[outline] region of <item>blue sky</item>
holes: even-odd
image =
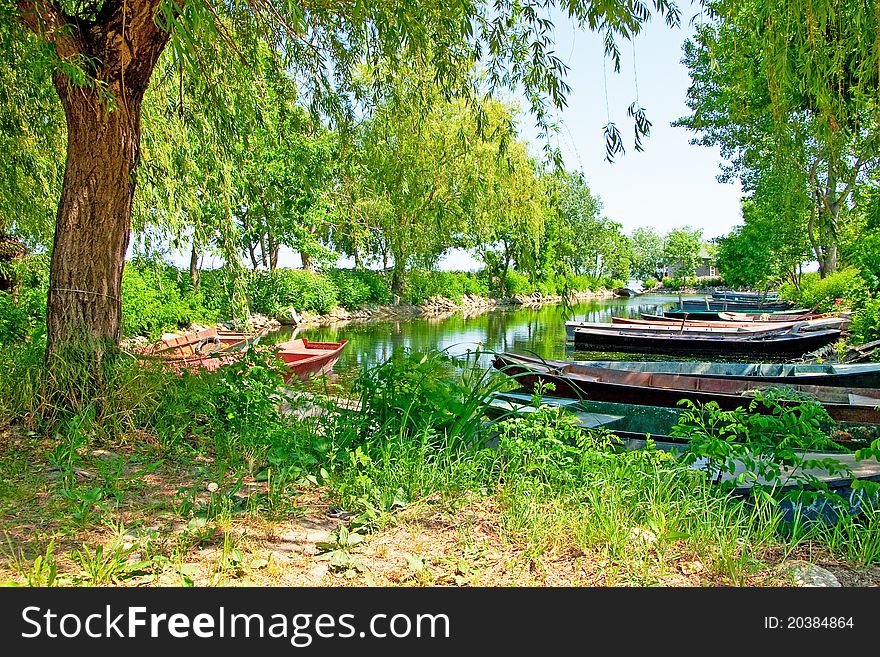
[[[605,216],[622,224],[625,234],[640,226],[654,226],[660,233],[685,224],[703,230],[706,239],[725,234],[740,221],[739,199],[741,192],[739,185],[717,182],[720,157],[717,149],[690,145],[692,133],[669,124],[688,113],[685,101],[689,78],[686,67],[680,63],[683,41],[694,32],[690,20],[698,10],[685,0],[679,3],[682,14],[682,27],[672,29],[656,16],[635,39],[635,68],[633,64],[633,44],[621,39],[622,63],[620,73],[614,73],[612,63],[604,59],[602,39],[598,35],[578,29],[563,14],[555,14],[556,53],[570,68],[567,81],[572,88],[568,105],[557,117],[561,129],[554,138],[568,169],[583,170],[593,192],[603,200]],[[636,96],[636,74],[639,99],[653,125],[650,137],[644,143],[644,153],[633,149],[633,127],[625,111]],[[606,162],[602,128],[608,120],[608,111],[624,137],[627,152],[612,164]],[[475,269],[480,265],[463,251],[453,251],[440,263],[443,269]],[[533,143],[536,154],[541,150],[533,118],[525,113],[520,122],[521,136]],[[286,251],[281,254],[281,266],[299,266],[299,257]],[[607,111],[603,66],[607,83]],[[516,94],[507,99],[517,102]],[[345,259],[339,264],[351,266]]]
[[[689,79],[687,68],[681,63],[682,45],[695,28],[690,23],[697,9],[681,1],[682,27],[672,29],[655,17],[635,40],[635,68],[632,42],[619,40],[622,59],[620,73],[614,73],[611,61],[605,61],[602,37],[575,27],[563,14],[555,14],[556,53],[570,68],[566,81],[572,86],[567,107],[557,116],[561,127],[554,140],[568,169],[583,170],[592,191],[603,200],[605,216],[622,224],[625,234],[640,226],[652,226],[662,233],[683,224],[702,229],[706,239],[725,234],[741,221],[739,200],[741,193],[740,184],[718,183],[720,155],[717,149],[688,144],[693,134],[681,128],[673,128],[670,123],[689,113],[685,103]],[[643,142],[644,152],[634,151],[632,122],[625,112],[636,96],[636,77],[639,101],[652,123],[651,136]],[[606,162],[603,131],[609,115],[623,135],[627,153],[612,164]],[[444,268],[472,269],[479,265],[464,252],[451,252],[442,263]],[[540,145],[532,116],[524,115],[519,123],[522,137],[532,142],[537,155]],[[607,82],[607,107],[603,68]],[[518,96],[510,95],[509,99],[518,103]]]

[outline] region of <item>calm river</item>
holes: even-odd
[[[496,310],[469,317],[460,312],[441,318],[419,318],[394,321],[355,322],[334,326],[293,329],[281,328],[276,339],[288,339],[291,335],[317,341],[339,341],[346,338],[349,343],[333,371],[344,380],[352,378],[364,366],[387,359],[395,349],[406,348],[412,351],[446,349],[450,355],[462,355],[477,348],[493,351],[508,351],[536,354],[544,358],[563,359],[625,359],[640,360],[652,357],[630,354],[575,352],[566,345],[565,322],[573,319],[598,322],[610,322],[612,315],[638,317],[640,313],[656,313],[678,301],[678,296],[656,295],[642,295],[637,297],[596,300],[574,304],[567,312],[562,304],[546,305],[536,309],[522,308]],[[490,357],[485,357],[486,366],[490,366]]]

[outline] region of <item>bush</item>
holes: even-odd
[[[387,278],[377,272],[366,270],[353,270],[339,269],[328,272],[328,276],[336,288],[336,295],[341,305],[350,310],[371,303],[384,304],[390,302],[391,298],[390,288]]]
[[[643,289],[652,289],[659,286],[661,282],[654,278],[647,278],[643,283]]]
[[[141,335],[154,338],[167,331],[186,327],[194,322],[207,323],[215,322],[219,314],[219,310],[212,310],[205,307],[202,294],[183,293],[181,279],[189,276],[174,268],[162,265],[158,266],[147,266],[129,263],[124,270],[122,285],[122,316],[123,332],[126,336]]]
[[[445,297],[459,303],[465,294],[488,297],[489,290],[487,281],[473,273],[464,272],[435,271],[419,269],[413,269],[407,274],[406,290],[403,300],[409,303],[417,304],[435,296]]]
[[[508,296],[512,296],[520,294],[529,294],[534,291],[534,287],[526,275],[517,271],[512,270],[508,270],[505,280],[506,284],[506,291]]]
[[[14,301],[13,297],[9,294],[5,292],[0,292],[0,345],[4,345],[24,339],[30,332],[30,318],[24,308]]]
[[[285,268],[277,269],[272,272],[258,271],[250,273],[248,281],[248,300],[252,311],[274,316],[291,307],[299,311],[308,311],[318,313],[326,313],[332,310],[338,303],[336,287],[329,276],[320,273]]]
[[[867,285],[857,269],[849,268],[836,272],[821,280],[818,273],[812,273],[804,274],[801,278],[800,290],[789,284],[784,285],[780,291],[781,297],[795,302],[799,307],[810,308],[817,306],[817,312],[827,312],[837,309],[836,299],[842,299],[845,306],[857,309],[868,295]]]
[[[854,342],[859,344],[880,339],[880,299],[875,298],[866,302],[864,307],[855,312],[851,325],[851,329],[855,338]]]

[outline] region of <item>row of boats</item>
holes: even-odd
[[[158,363],[180,375],[184,372],[215,371],[223,365],[235,362],[243,356],[248,347],[258,344],[267,332],[249,333],[225,330],[213,327],[176,336],[170,336],[156,343],[134,350],[136,357]],[[294,379],[305,381],[312,377],[329,373],[341,355],[348,342],[317,342],[299,338],[273,345],[279,358],[284,364],[284,379],[288,382]]]
[[[593,322],[566,322],[566,332],[576,349],[584,351],[610,351],[635,353],[742,356],[785,358],[795,358],[829,345],[840,339],[842,330],[849,324],[849,318],[835,315],[805,312],[743,313],[717,313],[725,316],[713,320],[689,318],[687,313],[679,317],[679,311],[665,311],[663,315],[642,314],[640,318],[613,317],[611,323]]]
[[[555,404],[574,405],[589,417],[587,424],[607,426],[629,441],[648,434],[671,440],[665,433],[683,412],[679,402],[686,399],[701,405],[714,401],[723,411],[746,407],[759,392],[771,390],[782,406],[798,405],[806,398],[822,405],[834,421],[856,425],[880,425],[880,363],[837,364],[831,363],[729,362],[730,358],[771,356],[777,359],[798,357],[838,340],[849,321],[848,317],[794,308],[777,298],[753,293],[728,293],[703,302],[719,317],[691,319],[684,302],[660,315],[642,314],[639,318],[613,317],[611,323],[568,322],[565,330],[577,351],[616,351],[697,357],[707,354],[722,356],[719,362],[704,360],[634,361],[599,360],[581,361],[551,360],[514,353],[499,353],[492,364],[528,390],[549,389]],[[502,406],[516,402],[516,393],[505,393]],[[721,304],[740,306],[735,313],[718,308]],[[769,406],[757,404],[754,412],[773,412]]]

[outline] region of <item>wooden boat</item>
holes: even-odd
[[[688,326],[681,323],[657,323],[647,322],[633,325],[625,323],[590,322],[570,321],[566,323],[566,333],[569,340],[574,339],[576,331],[609,331],[627,335],[688,335],[692,336],[725,335],[755,336],[775,334],[791,330],[794,325],[776,324],[767,324],[737,325],[732,327],[716,326]]]
[[[541,405],[556,407],[573,416],[580,427],[589,429],[601,427],[610,430],[620,439],[624,449],[639,449],[644,447],[648,438],[654,441],[657,448],[672,451],[681,451],[687,447],[688,439],[672,436],[672,429],[679,421],[686,409],[626,403],[571,399],[546,396],[541,399]],[[531,395],[515,392],[497,392],[492,395],[486,411],[487,416],[493,419],[502,419],[508,416],[534,413]],[[828,426],[830,440],[848,449],[857,449],[865,446],[880,434],[880,428],[862,425],[857,440],[847,430],[837,430]]]
[[[647,314],[642,313],[641,319],[612,316],[612,324],[634,325],[638,326],[659,325],[713,328],[747,328],[752,327],[765,329],[780,328],[791,328],[800,323],[799,332],[828,329],[844,329],[850,322],[849,318],[830,314],[824,315],[817,315],[812,318],[784,321],[763,321],[757,320],[739,321],[675,319],[667,317]]]
[[[178,374],[184,371],[215,370],[221,366],[235,361],[249,345],[258,343],[265,332],[249,333],[223,330],[212,327],[200,331],[190,332],[166,338],[158,342],[136,351],[139,357],[156,358],[167,364]]]
[[[344,340],[340,342],[314,342],[304,339],[295,339],[276,345],[278,356],[289,367],[290,371],[286,378],[289,382],[294,376],[302,381],[307,381],[310,377],[328,374],[338,360],[348,341]]]
[[[683,300],[678,303],[676,309],[681,310],[736,311],[755,311],[759,312],[774,311],[786,311],[794,307],[794,303],[790,301],[762,302],[730,301],[712,301],[708,297],[704,300]]]
[[[765,293],[757,292],[716,291],[708,296],[711,301],[724,302],[749,302],[754,303],[775,302],[779,301],[779,292],[769,292]]]
[[[724,411],[749,406],[749,395],[772,386],[760,381],[736,380],[650,372],[638,372],[588,366],[506,353],[496,355],[493,365],[516,380],[526,388],[533,389],[541,382],[554,384],[553,396],[675,408],[682,399],[689,399],[696,403],[716,402]],[[822,405],[833,419],[840,421],[880,424],[880,389],[859,389],[859,394],[852,393],[846,388],[810,385],[777,386],[790,394],[792,399],[781,404],[796,404],[795,397],[814,399]],[[757,412],[765,410],[759,405]]]
[[[645,331],[574,329],[574,345],[577,350],[632,352],[637,353],[710,355],[789,358],[798,357],[834,342],[840,335],[840,330],[820,330],[801,333],[793,331],[794,327],[785,332],[726,334],[679,334],[670,332],[666,334],[652,333]]]
[[[676,308],[664,310],[663,316],[667,318],[710,320],[721,320],[720,313],[725,312],[722,310],[709,310],[703,309],[683,310]],[[785,312],[770,312],[757,310],[751,311],[740,311],[741,313],[761,316],[783,314],[789,315],[794,314],[806,314],[810,312],[806,309],[793,309]],[[762,319],[759,321],[771,321],[773,320]]]
[[[768,385],[804,384],[852,388],[880,388],[880,364],[874,363],[849,364],[813,363],[738,363],[686,361],[563,361],[568,364],[581,366],[634,372],[683,375],[704,378],[750,381]]]
[[[802,314],[785,312],[765,313],[759,313],[719,312],[718,314],[720,321],[735,322],[761,322],[759,323],[774,322],[805,321],[836,318],[848,321],[848,318],[832,313],[815,313],[808,311]]]
[[[666,326],[677,329],[683,326],[687,328],[728,329],[771,328],[784,329],[791,328],[797,322],[749,322],[676,319],[661,316],[646,314],[642,314],[641,318],[634,318],[618,316],[611,316],[611,324],[615,325],[636,326]]]
[[[790,493],[778,503],[782,521],[818,521],[834,526],[842,515],[856,515],[868,508],[877,507],[880,502],[880,495],[853,483],[857,481],[880,482],[880,463],[874,458],[856,460],[852,451],[811,451],[803,453],[807,460],[834,460],[845,470],[831,472],[821,468],[810,468],[808,473],[844,499],[843,506],[823,497],[816,498],[812,485],[785,476],[795,472],[782,466],[780,481],[772,482],[748,477],[734,488],[734,495],[745,496],[751,494],[756,484],[773,485],[776,490]],[[580,426],[587,429],[600,427],[611,431],[625,450],[643,449],[647,447],[649,437],[654,448],[677,453],[688,450],[688,440],[669,435],[682,413],[681,409],[543,397],[540,404],[559,407]],[[486,415],[495,421],[535,412],[530,395],[515,393],[495,393],[486,411]],[[723,482],[744,473],[747,469],[740,460],[734,463],[734,472],[722,472],[715,483]],[[875,431],[858,445],[844,440],[841,444],[843,448],[857,449],[877,436]],[[832,440],[847,437],[847,432],[836,431],[831,433]],[[691,467],[703,469],[706,463],[698,461]],[[807,491],[799,495],[793,492],[800,488]]]
[[[656,323],[646,321],[634,324],[607,322],[565,322],[565,329],[567,336],[573,337],[575,331],[585,330],[594,331],[613,331],[623,333],[645,333],[655,335],[763,335],[767,335],[791,330],[796,324],[738,324],[734,326],[709,326],[705,325],[693,326],[679,322]]]

